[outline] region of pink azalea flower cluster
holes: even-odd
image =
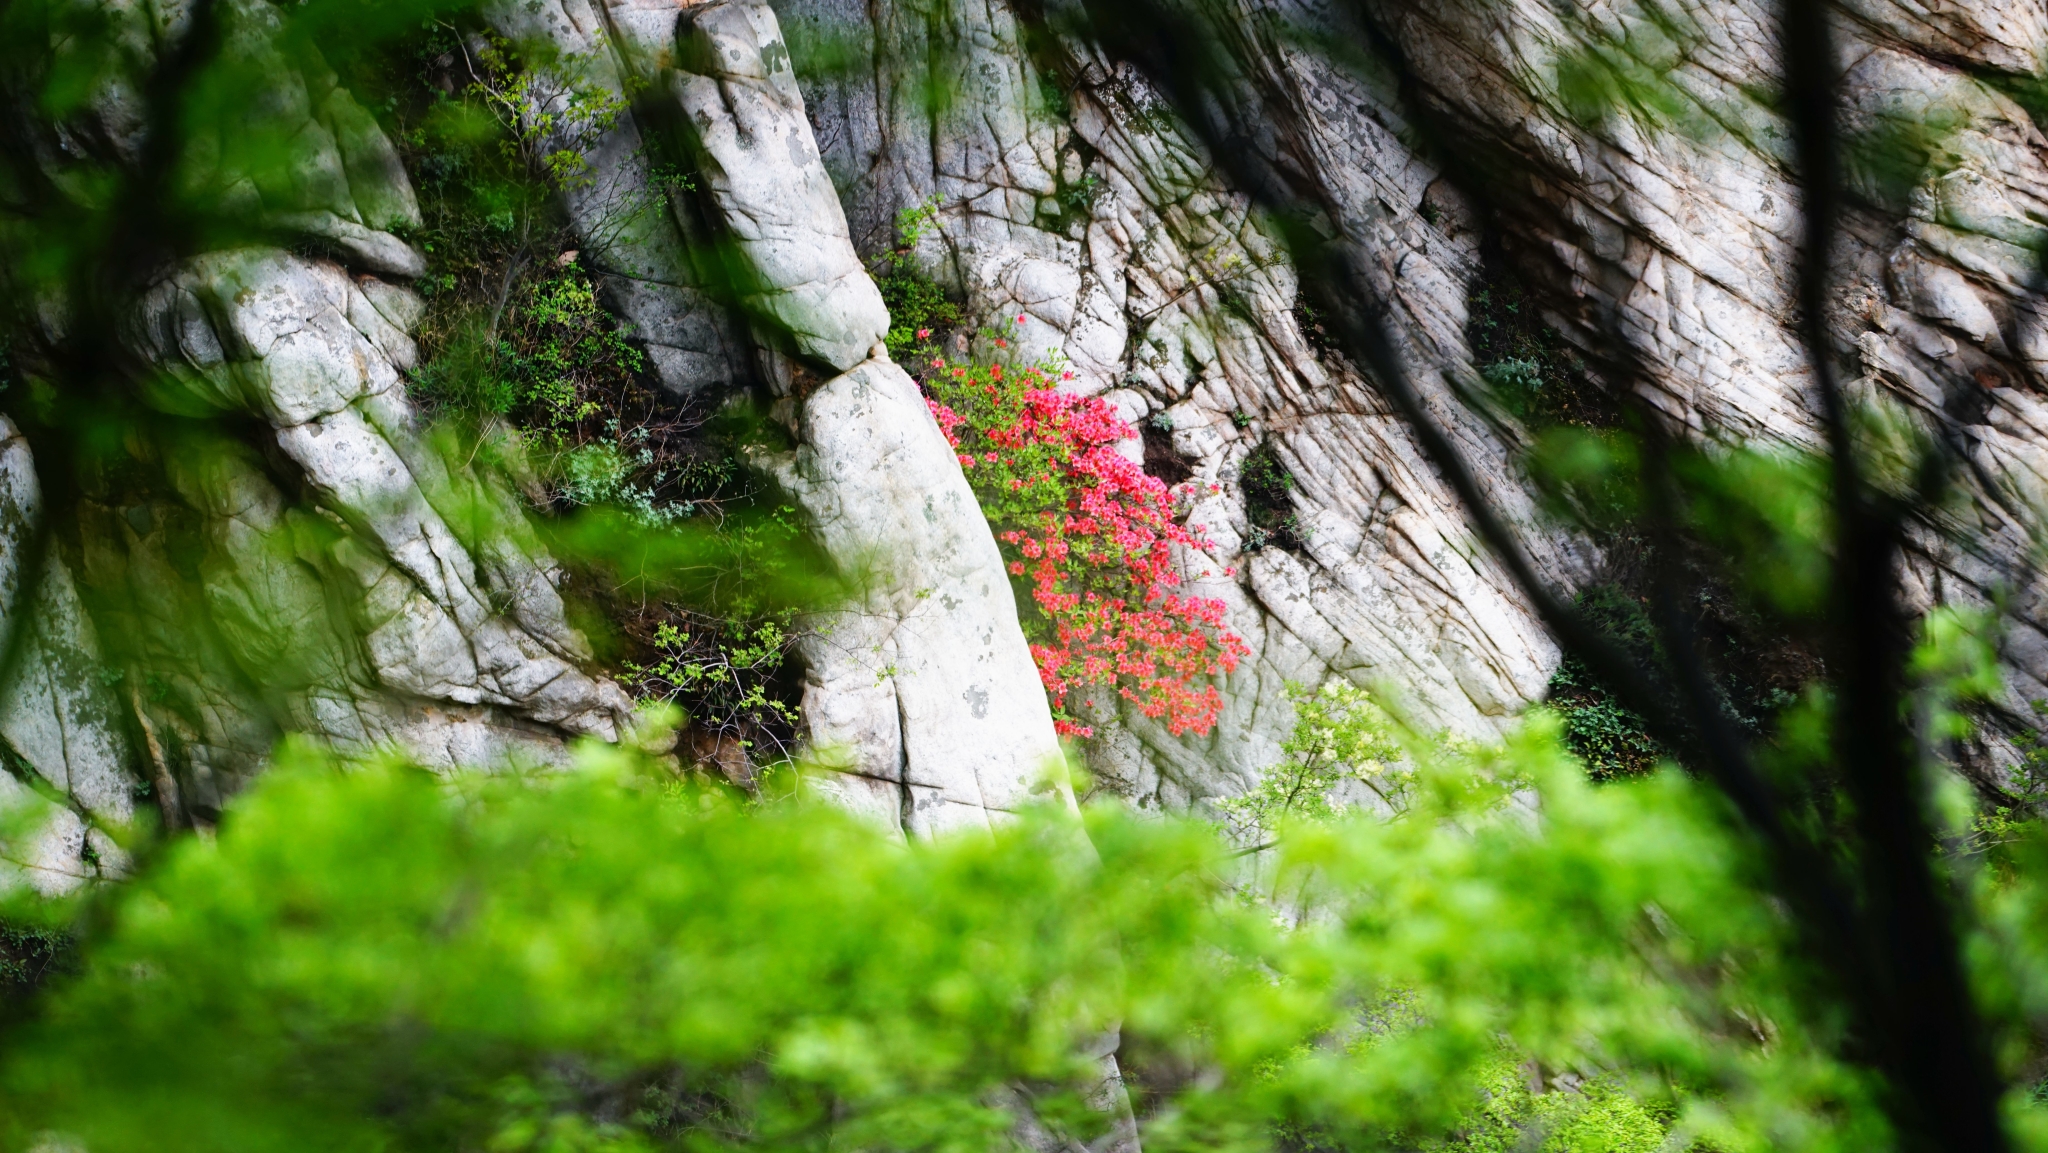
[[[951,362],[929,351],[920,358],[930,410],[953,447],[1001,541],[1013,575],[1028,578],[1036,614],[1026,614],[1033,653],[1062,734],[1092,736],[1065,708],[1070,695],[1093,688],[1113,689],[1175,734],[1211,732],[1223,700],[1212,679],[1235,669],[1248,648],[1224,625],[1222,601],[1178,594],[1177,551],[1199,556],[1208,543],[1174,519],[1174,493],[1114,448],[1137,433],[1105,402],[1060,391],[1057,382],[1074,374],[1044,365],[1006,371],[1003,366]]]

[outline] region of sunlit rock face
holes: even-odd
[[[737,297],[768,338],[798,359],[843,373],[809,390],[781,373],[772,382],[798,444],[793,454],[762,461],[809,516],[825,549],[863,588],[855,602],[816,618],[802,648],[806,667],[804,710],[813,745],[836,772],[830,786],[843,802],[913,836],[988,824],[1043,791],[1064,795],[1065,785],[1045,782],[1061,756],[1001,556],[957,459],[912,380],[886,354],[888,311],[852,245],[842,210],[817,148],[776,18],[768,6],[728,0],[694,7],[680,21],[673,92],[685,115],[712,211],[745,260]]]
[[[1493,563],[1474,548],[1457,507],[1370,385],[1308,338],[1277,246],[1142,79],[1068,36],[1027,35],[1025,17],[1059,18],[1079,5],[947,4],[790,0],[781,8],[857,241],[886,248],[897,212],[937,195],[942,225],[920,250],[927,268],[985,316],[1027,315],[1026,340],[1058,354],[1132,418],[1166,430],[1197,478],[1222,487],[1194,511],[1239,577],[1200,590],[1224,598],[1256,654],[1232,680],[1226,719],[1209,739],[1173,739],[1127,711],[1093,757],[1114,786],[1169,806],[1242,787],[1287,729],[1279,684],[1339,675],[1397,685],[1424,722],[1482,734],[1540,696],[1557,654]],[[1202,5],[1236,32],[1230,49],[1275,114],[1257,144],[1325,210],[1322,226],[1374,254],[1395,333],[1425,394],[1551,579],[1568,588],[1598,574],[1599,557],[1539,526],[1510,458],[1517,432],[1479,418],[1448,387],[1473,373],[1466,301],[1483,282],[1480,242],[1494,234],[1551,324],[1583,352],[1608,389],[1632,389],[1692,436],[1813,443],[1817,424],[1791,293],[1799,220],[1785,125],[1767,103],[1777,75],[1774,5],[1716,1],[1667,6],[1213,0]],[[1828,328],[1851,387],[1958,433],[1973,463],[1973,498],[1952,514],[1985,545],[1962,553],[1925,532],[1909,580],[1922,605],[2011,593],[2015,624],[2005,647],[2014,704],[2048,695],[2047,607],[2027,570],[2042,478],[2043,289],[2038,252],[2048,212],[2042,133],[2012,98],[2048,54],[2048,5],[1977,2],[1928,5],[1857,0],[1836,19],[1846,77],[1844,132],[1877,160],[1850,167],[1854,197]],[[1263,444],[1294,474],[1291,502],[1304,540],[1254,550],[1236,470]],[[1915,132],[1925,160],[1901,174],[1882,146]],[[1572,87],[1589,70],[1609,78],[1605,103]],[[807,76],[805,44],[842,65]],[[848,44],[869,55],[844,66]]]
[[[737,251],[734,286],[741,306],[772,331],[785,334],[798,354],[843,371],[863,362],[888,329],[888,310],[851,243],[835,190],[821,162],[777,21],[766,5],[720,1],[691,8],[678,26],[677,70],[671,74],[671,92],[685,124],[700,178],[718,222]]]
[[[814,742],[838,773],[830,787],[845,804],[916,836],[988,824],[1039,795],[1065,796],[1054,771],[1060,754],[1048,705],[1033,667],[1000,555],[959,465],[909,376],[879,356],[822,385],[802,399],[797,452],[770,465],[813,520],[829,553],[861,572],[865,591],[854,603],[819,618],[803,647],[807,671],[804,708]]]
[[[887,310],[851,241],[843,211],[821,157],[776,16],[766,4],[724,0],[690,7],[681,15],[669,88],[681,113],[713,230],[738,250],[733,295],[769,350],[769,382],[798,445],[792,454],[761,460],[808,515],[829,555],[862,586],[856,601],[815,620],[805,643],[804,712],[814,747],[836,771],[828,785],[843,802],[913,836],[987,824],[1039,792],[1059,756],[1050,713],[1033,667],[1001,556],[958,463],[911,379],[886,356]],[[804,388],[791,367],[808,364],[833,378]]]

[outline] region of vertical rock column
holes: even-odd
[[[559,118],[549,134],[548,148],[578,150],[591,176],[564,189],[563,206],[579,240],[582,264],[590,269],[610,308],[626,321],[626,331],[645,351],[655,379],[676,398],[716,400],[750,378],[745,331],[706,287],[707,272],[715,273],[690,203],[666,188],[648,141],[662,126],[641,123],[650,102],[624,112],[599,133],[570,104],[572,92],[601,93],[624,102],[646,80],[661,73],[672,48],[677,4],[670,0],[493,0],[484,11],[493,30],[512,41],[547,44],[557,51],[545,111]]]
[[[886,818],[914,836],[981,824],[1025,801],[1060,755],[1049,709],[1017,618],[1015,602],[995,541],[949,445],[911,379],[885,353],[888,312],[851,244],[841,204],[821,161],[775,17],[765,4],[725,0],[683,10],[670,88],[686,119],[704,190],[730,243],[737,297],[765,338],[802,369],[783,374],[779,407],[799,441],[795,452],[766,462],[807,512],[835,561],[863,579],[858,603],[822,617],[807,645],[806,718],[814,745],[839,767],[831,786],[851,808]],[[810,367],[837,374],[809,388]],[[1063,782],[1047,785],[1072,801]]]

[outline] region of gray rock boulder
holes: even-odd
[[[0,416],[0,650],[8,654],[4,681],[0,681],[0,745],[6,752],[0,774],[0,822],[6,822],[0,850],[0,889],[22,882],[43,895],[63,895],[98,877],[120,875],[127,861],[118,836],[133,823],[139,783],[122,707],[109,685],[94,626],[81,603],[69,569],[43,536],[45,511],[31,450],[12,422]]]
[[[581,264],[592,271],[609,307],[626,321],[628,334],[644,349],[656,378],[676,398],[719,400],[754,377],[752,343],[725,303],[722,264],[715,258],[696,198],[674,175],[681,158],[663,151],[673,116],[642,125],[648,106],[628,101],[629,88],[643,95],[668,87],[679,6],[666,0],[495,0],[485,10],[493,29],[511,41],[544,44],[555,53],[548,83],[534,89],[547,105],[533,111],[558,117],[546,147],[575,151],[588,173],[562,189],[562,201],[579,240]],[[626,105],[608,124],[569,114],[569,103],[578,93]]]
[[[852,245],[836,191],[822,164],[774,12],[758,0],[716,0],[686,9],[678,30],[677,71],[670,80],[674,97],[688,123],[702,181],[733,247],[732,274],[740,301],[757,323],[791,341],[799,354],[843,371],[861,363],[889,329],[888,310]]]
[[[855,254],[833,186],[822,165],[773,11],[756,3],[715,2],[687,10],[680,29],[675,97],[688,115],[716,226],[731,237],[744,302],[772,342],[790,341],[798,355],[845,371],[812,389],[784,374],[779,405],[799,443],[793,456],[765,461],[810,518],[829,556],[862,587],[856,603],[818,618],[805,644],[805,720],[813,749],[837,769],[826,785],[847,805],[915,836],[980,824],[1046,790],[1070,803],[1051,715],[1022,632],[1003,560],[964,474],[917,388],[880,345],[889,321],[878,290]]]
[[[856,603],[816,619],[802,649],[806,667],[804,708],[811,739],[823,761],[838,771],[826,786],[849,807],[919,836],[987,822],[1038,795],[1066,796],[1062,759],[1045,694],[1034,669],[1002,558],[959,464],[912,380],[879,354],[804,396],[795,425],[802,444],[792,457],[771,463],[816,527],[828,552],[864,586]]]
[[[276,250],[250,249],[207,254],[166,276],[141,300],[128,338],[133,351],[161,370],[146,384],[149,403],[179,415],[256,417],[259,443],[163,447],[166,489],[125,511],[102,505],[93,521],[113,531],[91,541],[87,572],[156,668],[180,651],[206,652],[194,629],[210,635],[224,677],[262,688],[263,703],[220,707],[218,686],[190,677],[183,709],[169,708],[157,722],[202,749],[236,749],[231,769],[208,753],[212,773],[246,773],[249,743],[280,727],[364,746],[405,735],[437,761],[442,748],[520,748],[547,760],[561,755],[546,733],[586,733],[612,740],[629,721],[632,706],[618,688],[583,671],[589,649],[565,621],[549,568],[503,489],[442,459],[421,436],[399,376],[415,355],[406,331],[418,307],[404,290]],[[180,549],[205,548],[193,596],[171,597],[158,585]],[[496,735],[482,739],[454,731],[479,727]]]

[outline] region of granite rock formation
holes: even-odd
[[[1396,685],[1423,722],[1481,734],[1541,696],[1557,654],[1369,382],[1318,346],[1277,243],[1140,75],[1061,29],[1080,4],[785,2],[794,43],[868,50],[860,64],[805,78],[856,238],[884,247],[897,213],[936,193],[942,224],[920,255],[983,316],[1025,312],[1038,339],[1133,419],[1165,428],[1195,477],[1222,486],[1196,513],[1241,578],[1201,590],[1224,597],[1255,653],[1229,684],[1230,710],[1212,737],[1174,739],[1128,711],[1092,759],[1115,788],[1167,807],[1244,788],[1287,730],[1279,684],[1341,676]],[[1551,580],[1565,589],[1598,576],[1602,558],[1540,525],[1511,460],[1522,433],[1459,399],[1474,374],[1467,303],[1488,275],[1483,242],[1497,236],[1549,325],[1578,347],[1605,388],[1635,390],[1689,436],[1811,445],[1818,436],[1790,283],[1798,221],[1784,124],[1767,102],[1777,71],[1774,7],[1712,0],[1675,5],[1205,0],[1195,6],[1227,30],[1233,61],[1275,112],[1257,145],[1325,211],[1320,228],[1375,255],[1391,326],[1425,399]],[[2048,7],[1856,0],[1835,15],[1844,66],[1855,203],[1828,328],[1861,396],[1886,399],[1967,443],[1974,487],[1954,526],[1927,526],[1908,576],[1921,604],[2007,602],[2010,707],[2048,695],[2040,583],[2031,575],[2039,487],[2044,136],[2013,94],[2031,92],[2048,52]],[[1235,478],[1262,447],[1291,471],[1298,544],[1261,548]]]
[[[1039,788],[1059,756],[1049,709],[1037,682],[1001,557],[958,464],[909,378],[890,361],[881,343],[890,319],[876,286],[853,247],[838,197],[823,165],[775,14],[766,5],[720,0],[670,13],[671,50],[658,50],[644,22],[612,35],[608,68],[638,76],[644,92],[634,117],[677,130],[667,144],[688,160],[699,195],[670,202],[678,233],[697,236],[721,253],[724,278],[711,281],[756,336],[761,354],[734,371],[756,373],[797,442],[793,454],[759,460],[811,519],[829,556],[862,587],[856,602],[815,619],[804,643],[806,724],[814,746],[834,771],[825,786],[854,809],[921,836],[961,825],[983,825]],[[589,42],[578,29],[623,28],[646,9],[604,10],[570,0],[511,0],[493,13],[497,28],[507,36],[541,29],[573,61]],[[580,200],[569,207],[584,242],[600,238],[608,206]],[[677,396],[696,396],[714,385],[661,372],[662,383]],[[609,156],[602,146],[587,157],[595,168]],[[623,311],[632,297],[613,294]]]
[[[1089,43],[1063,0],[501,0],[487,10],[500,34],[552,43],[558,69],[625,102],[626,113],[578,146],[594,177],[563,198],[606,299],[678,402],[706,403],[750,389],[771,399],[797,447],[760,465],[779,476],[865,594],[809,644],[807,722],[843,759],[842,796],[911,833],[985,821],[1027,794],[1054,742],[992,539],[913,387],[877,345],[889,323],[867,261],[895,245],[902,212],[935,206],[911,259],[979,320],[1019,316],[1026,355],[1056,355],[1152,438],[1131,453],[1173,459],[1208,492],[1190,514],[1216,545],[1192,591],[1221,598],[1250,647],[1214,733],[1176,738],[1131,711],[1104,710],[1089,756],[1100,780],[1144,804],[1175,810],[1247,787],[1289,728],[1283,684],[1342,677],[1395,687],[1422,723],[1483,736],[1541,697],[1559,654],[1369,378],[1320,342],[1280,239],[1137,72]],[[0,438],[0,627],[19,656],[0,727],[23,774],[68,797],[76,826],[38,850],[36,869],[77,878],[119,862],[88,845],[98,822],[125,821],[144,782],[171,819],[205,822],[285,730],[357,744],[404,739],[449,765],[509,752],[549,759],[567,734],[619,735],[631,708],[564,621],[554,573],[501,487],[437,456],[404,395],[421,260],[400,237],[418,209],[390,141],[314,56],[267,46],[276,9],[234,0],[232,41],[275,85],[251,123],[298,150],[285,178],[242,178],[224,147],[216,179],[268,236],[154,268],[118,326],[126,403],[164,418],[124,448],[134,467],[38,479],[33,428]],[[1602,388],[1634,391],[1687,436],[1803,444],[1817,435],[1790,281],[1798,222],[1784,124],[1772,107],[1776,9],[1739,0],[1544,5],[1528,0],[1190,0],[1232,32],[1228,49],[1277,115],[1258,142],[1324,209],[1319,226],[1375,255],[1391,325],[1420,388],[1546,576],[1566,589],[1598,578],[1604,558],[1541,521],[1515,461],[1525,435],[1512,419],[1472,403],[1471,297],[1503,257]],[[1922,533],[1907,574],[1920,603],[2005,604],[2012,706],[2048,695],[2048,602],[2031,570],[2048,472],[2047,140],[2028,109],[2048,50],[2043,0],[1847,0],[1834,13],[1847,81],[1844,130],[1861,152],[1828,329],[1857,390],[1966,445],[1971,496]],[[28,125],[53,187],[80,165],[141,165],[146,118],[138,91],[112,82],[71,121]],[[1292,476],[1285,540],[1257,525],[1240,479],[1255,456]],[[62,301],[41,315],[52,348],[64,339]],[[175,18],[136,41],[176,41]],[[1881,162],[1904,139],[1912,164]]]
[[[116,834],[151,793],[167,826],[206,825],[288,732],[359,748],[400,742],[434,766],[561,759],[565,734],[617,739],[632,721],[632,702],[589,666],[589,646],[565,621],[552,566],[505,489],[439,455],[404,393],[420,300],[405,286],[426,264],[393,230],[419,223],[413,191],[389,141],[308,46],[276,46],[277,10],[250,0],[214,7],[223,62],[263,78],[263,98],[231,109],[188,144],[214,168],[179,173],[219,196],[247,239],[141,271],[126,292],[47,299],[14,352],[30,393],[55,395],[45,435],[61,463],[38,461],[33,436],[8,423],[0,440],[3,626],[13,655],[0,726],[16,772],[9,791],[34,790],[63,809],[39,841],[16,852],[38,888],[60,890],[120,866]],[[109,69],[79,109],[57,123],[29,116],[8,186],[90,198],[98,182],[159,180],[134,71]],[[191,10],[172,7],[154,17],[135,7],[114,13],[142,68],[191,33]],[[18,253],[37,221],[8,217],[0,237]],[[84,354],[107,371],[87,385],[63,371]]]

